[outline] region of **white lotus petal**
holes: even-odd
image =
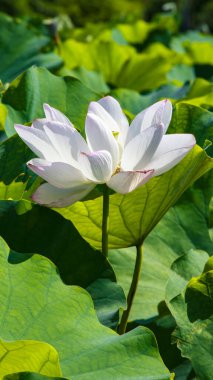
[[[110,129],[112,133],[113,132],[120,132],[120,128],[116,121],[114,119],[111,114],[109,114],[105,108],[100,104],[100,101],[96,102],[92,102],[89,104],[88,113],[89,114],[94,115],[100,118],[105,125],[105,127]]]
[[[166,133],[172,117],[172,103],[167,99],[164,100],[159,102],[159,106],[156,111],[153,118],[152,124],[158,124],[162,123],[164,126],[164,133]]]
[[[71,189],[60,189],[51,185],[47,183],[45,183],[40,186],[33,195],[32,198],[36,203],[44,205],[50,207],[66,207],[80,200],[86,196],[95,186],[95,184],[91,184],[91,183],[76,187],[74,187]]]
[[[47,121],[47,119],[45,118],[41,118],[43,119],[37,119],[33,120],[31,127],[38,129],[42,131],[44,131],[44,126],[46,125]]]
[[[49,162],[45,160],[36,158],[29,161],[27,164],[30,169],[45,180],[54,186],[61,188],[70,188],[78,186],[88,181],[83,175],[80,170],[77,169],[66,163],[62,162]]]
[[[193,147],[196,143],[194,136],[190,134],[170,134],[172,135],[167,135],[162,138],[161,142],[152,159],[148,165],[144,168],[147,169],[154,168],[155,172],[155,176],[163,173],[169,170],[182,160],[186,155]]]
[[[111,178],[107,183],[108,186],[115,191],[119,193],[124,194],[128,193],[136,189],[144,184],[153,176],[154,172],[154,170],[151,170],[147,171],[122,171],[118,173],[111,177]]]
[[[43,106],[45,115],[47,120],[50,121],[57,121],[68,125],[69,127],[74,128],[73,124],[70,121],[63,113],[56,109],[52,107],[47,104],[44,104]]]
[[[56,150],[54,148],[51,143],[49,139],[43,131],[37,128],[29,127],[17,124],[14,126],[16,131],[20,137],[26,144],[36,155],[49,161],[59,161],[61,160],[60,156]]]
[[[124,113],[123,112],[120,105],[117,100],[110,96],[106,96],[98,101],[98,102],[108,113],[115,121],[119,127],[121,132],[120,136],[118,136],[118,140],[120,140],[124,144],[128,132],[129,126],[128,120]]]
[[[62,161],[78,167],[78,161],[79,153],[82,151],[89,153],[89,148],[86,142],[77,130],[70,128],[67,124],[63,124],[59,122],[52,122],[45,123],[44,130],[49,139],[61,158]]]
[[[117,167],[119,158],[119,149],[118,144],[112,133],[110,129],[106,127],[105,123],[96,115],[89,113],[91,114],[87,114],[85,131],[86,131],[87,140],[88,144],[92,151],[99,151],[104,150],[108,151],[111,155],[112,158],[113,170]]]
[[[171,102],[167,99],[165,99],[165,100],[157,102],[144,110],[137,115],[131,123],[127,137],[127,143],[142,131],[146,130],[148,128],[154,124],[161,124],[161,122],[164,126],[164,134],[165,134],[170,123],[172,115],[172,106]]]
[[[111,176],[113,171],[112,168],[112,159],[110,153],[107,151],[97,151],[99,152],[95,152],[88,154],[87,155],[84,151],[79,157],[79,162],[81,166],[82,170],[84,174],[88,179],[97,183],[103,183],[107,181]]]
[[[155,125],[145,130],[136,136],[125,146],[121,163],[121,168],[126,171],[129,170],[142,170],[148,164],[155,152],[163,136],[163,125],[162,124],[158,125]]]

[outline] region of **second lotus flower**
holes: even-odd
[[[46,104],[44,106],[45,118],[35,120],[30,127],[16,124],[15,129],[21,138],[38,157],[28,162],[28,167],[47,182],[41,185],[33,195],[33,201],[51,207],[65,207],[83,198],[98,184],[105,183],[116,192],[124,194],[132,191],[145,183],[151,178],[167,171],[176,165],[190,150],[196,143],[193,134],[175,134],[165,135],[172,116],[172,106],[170,100],[163,100],[152,105],[137,115],[130,125],[119,104],[114,98],[108,96],[96,102],[90,103],[85,125],[86,141],[79,133],[65,115]]]

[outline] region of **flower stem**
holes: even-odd
[[[104,183],[103,188],[103,207],[102,226],[102,252],[105,257],[109,256],[108,255],[108,225],[109,207],[109,188]]]
[[[142,251],[142,247],[143,246],[139,245],[136,248],[136,259],[135,264],[134,271],[131,284],[127,298],[127,308],[123,313],[121,319],[120,325],[118,327],[118,333],[121,335],[125,333],[127,325],[128,319],[132,306],[134,298],[137,288],[140,276],[142,264],[142,257],[143,259]]]

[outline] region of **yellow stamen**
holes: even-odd
[[[114,175],[120,172],[120,165],[118,165],[114,173],[112,174]]]
[[[115,131],[112,132],[112,133],[115,138],[117,138],[119,134],[119,132]]]

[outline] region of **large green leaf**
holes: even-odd
[[[109,248],[121,248],[138,245],[143,242],[145,238],[168,210],[179,198],[189,185],[208,170],[213,167],[213,162],[200,147],[196,146],[180,164],[161,176],[152,179],[145,185],[135,191],[125,195],[117,194],[110,195],[109,228]],[[102,215],[100,211],[102,204],[102,196],[93,200],[78,202],[72,206],[65,209],[58,209],[59,212],[66,218],[71,220],[85,239],[95,246],[100,248],[101,244],[101,229]]]
[[[196,278],[192,278],[183,292],[184,286],[182,288],[182,293],[177,295],[172,299],[168,303],[169,308],[177,323],[177,327],[173,334],[175,340],[182,353],[183,356],[189,358],[196,373],[199,379],[203,379],[210,380],[212,377],[213,366],[212,365],[212,350],[213,328],[213,285],[213,272],[212,257],[207,264],[202,275]],[[183,273],[183,269],[179,263],[177,265],[176,271],[179,270]]]
[[[176,295],[182,284],[187,282],[193,275],[197,275],[203,267],[208,256],[207,253],[193,250],[206,250],[209,254],[213,254],[213,243],[210,239],[208,228],[209,209],[206,207],[205,188],[209,185],[207,180],[198,187],[191,188],[185,193],[176,205],[172,208],[167,213],[146,239],[143,246],[144,256],[141,275],[134,303],[130,317],[130,320],[139,319],[148,319],[158,314],[158,306],[161,301],[165,300],[165,291],[167,282],[172,273],[171,280],[168,285],[168,289],[167,294]],[[135,257],[136,253],[135,248],[111,250],[109,254],[110,261],[115,271],[118,280],[127,295],[130,285],[135,262]],[[181,267],[182,273],[175,274],[175,268],[179,263],[183,263]],[[186,256],[181,256],[193,248],[192,252]]]
[[[165,291],[167,282],[171,274],[171,265],[177,258],[192,248],[203,249],[208,247],[211,254],[213,251],[213,246],[208,235],[208,228],[206,222],[206,217],[200,212],[200,208],[194,207],[193,201],[185,196],[181,202],[169,211],[146,239],[143,246],[144,256],[141,275],[132,310],[130,316],[130,320],[151,318],[158,315],[158,307],[161,301],[165,300]],[[135,248],[128,248],[126,249],[111,250],[109,253],[109,259],[114,269],[119,283],[123,288],[126,294],[128,293],[134,268],[136,251]],[[207,258],[207,253],[199,257],[200,266]],[[189,229],[188,218],[188,211],[193,221],[193,225]],[[175,291],[175,287],[170,285],[171,293]],[[191,260],[195,262],[196,253]],[[176,287],[178,287],[178,281],[176,281]],[[199,234],[195,237],[199,229]],[[173,274],[175,280],[177,276]],[[205,258],[201,261],[201,257]]]
[[[32,172],[27,169],[26,162],[33,157],[33,154],[18,136],[14,136],[3,142],[0,145],[0,199],[21,199],[28,184],[29,185],[33,185],[32,176],[35,180],[35,177]]]
[[[184,47],[187,53],[194,64],[206,64],[213,65],[213,58],[212,53],[213,55],[213,50],[212,41],[210,42],[199,41],[194,42],[190,41],[191,42],[186,42],[184,43]]]
[[[169,61],[168,57],[166,58],[161,57],[156,54],[155,55],[145,54],[138,54],[132,57],[121,71],[114,84],[118,87],[133,89],[139,91],[150,90],[155,89],[159,87],[167,82],[167,74],[171,67],[171,61]],[[158,65],[159,59],[162,61],[162,65]]]
[[[47,343],[29,340],[4,341],[0,339],[0,376],[1,380],[4,376],[15,373],[27,371],[30,372],[36,372],[48,376],[60,376],[61,374],[58,355],[56,350],[51,346]]]
[[[192,85],[185,99],[180,100],[180,102],[184,102],[184,104],[191,104],[195,106],[198,106],[212,110],[211,109],[211,108],[213,104],[213,84],[210,82],[200,78],[197,78],[192,84]]]
[[[97,320],[91,299],[87,292],[80,287],[64,285],[57,273],[56,269],[50,261],[38,255],[34,255],[31,259],[16,265],[8,264],[7,257],[9,249],[1,239],[1,291],[0,300],[1,310],[0,325],[1,335],[4,340],[30,339],[43,341],[53,345],[58,352],[63,376],[70,377],[75,380],[85,380],[95,378],[103,380],[120,379],[150,380],[154,378],[158,380],[170,379],[170,375],[163,363],[158,352],[153,332],[145,328],[138,328],[120,337],[113,331],[101,325]]]
[[[176,104],[171,126],[170,127],[170,133],[189,132],[193,132],[196,138],[197,143],[201,146],[204,146],[205,140],[208,139],[213,143],[213,113],[200,107],[194,105],[188,104],[184,102],[180,102]],[[213,155],[213,144],[207,151],[209,155]]]
[[[154,23],[148,23],[143,20],[138,20],[138,21],[132,24],[119,24],[117,25],[117,29],[121,32],[123,36],[126,40],[127,41],[132,44],[142,44],[149,34],[156,26]]]
[[[173,48],[171,49],[180,53],[184,53],[185,51],[184,46],[188,47],[192,41],[192,43],[196,42],[201,43],[206,42],[213,43],[213,38],[211,35],[202,33],[197,31],[187,31],[187,32],[173,36],[170,43],[170,47]]]
[[[17,373],[11,374],[5,376],[3,379],[4,380],[67,380],[66,378],[62,377],[51,377],[44,375],[36,373],[30,372],[21,372]],[[69,376],[69,380],[73,380],[70,378]]]
[[[191,278],[200,274],[205,266],[206,262],[209,258],[208,254],[204,251],[191,249],[188,253],[181,256],[172,263],[170,275],[166,288],[166,299],[167,303],[182,292],[182,291],[186,286],[188,282]]]
[[[151,90],[155,90],[159,87],[168,83],[168,73],[175,63],[181,63],[182,61],[179,62],[179,58],[177,54],[173,52],[164,45],[159,43],[154,43],[149,45],[147,49],[141,53],[133,55],[122,70],[117,80],[116,85],[117,87],[121,87],[133,89],[138,91]],[[162,64],[158,65],[159,59]]]
[[[71,69],[82,66],[89,70],[100,71],[103,75],[105,79],[108,83],[114,84],[116,82],[116,78],[120,75],[122,68],[126,63],[135,53],[134,49],[129,46],[122,46],[112,41],[100,41],[96,40],[89,43],[84,43],[69,39],[63,44],[62,49],[62,56],[64,60],[67,67]]]
[[[180,86],[184,84],[184,83],[188,81],[192,81],[195,79],[195,75],[194,68],[188,65],[184,64],[177,64],[176,66],[175,64],[167,75],[168,81]]]
[[[109,88],[105,82],[102,73],[94,71],[90,71],[83,67],[78,67],[78,68],[71,70],[64,68],[63,69],[59,71],[60,75],[66,76],[65,75],[74,77],[78,79],[86,86],[92,90],[102,95],[103,96],[107,93],[109,92]]]
[[[60,57],[53,53],[46,53],[42,52],[43,48],[48,46],[50,42],[50,38],[39,33],[35,28],[31,27],[25,22],[17,20],[5,15],[0,14],[0,29],[1,33],[0,50],[1,54],[0,71],[0,78],[4,83],[12,80],[32,65],[43,66],[51,69],[59,67],[62,63]]]
[[[167,74],[172,66],[173,62],[177,60],[177,54],[168,49],[164,46],[160,44],[153,45],[152,48],[144,53],[137,53],[132,47],[118,44],[112,41],[106,41],[96,40],[89,43],[84,43],[69,39],[63,43],[61,53],[67,67],[67,68],[72,69],[82,66],[89,70],[93,70],[98,71],[103,74],[106,82],[116,87],[128,88],[140,91],[154,89],[167,82]],[[159,65],[159,58],[161,61],[161,65]]]
[[[188,90],[187,85],[181,88],[171,84],[160,87],[162,88],[153,91],[147,94],[141,95],[136,91],[127,89],[116,89],[111,91],[110,94],[118,100],[122,108],[130,112],[134,115],[138,114],[142,110],[156,102],[164,98],[180,99],[187,94]]]
[[[78,129],[84,130],[84,124],[89,102],[101,98],[97,94],[82,84],[78,79],[70,77],[61,78],[54,75],[43,68],[37,68],[33,67],[28,70],[10,85],[8,89],[4,94],[2,98],[2,102],[7,111],[7,116],[5,122],[6,133],[10,136],[15,133],[14,128],[14,123],[27,123],[36,118],[44,117],[43,108],[43,103],[48,103],[52,106],[60,110],[67,115],[70,120],[75,124]]]
[[[121,307],[125,307],[125,299],[122,289],[115,283],[115,276],[112,270],[100,253],[94,255],[95,251],[87,244],[83,240],[76,231],[70,224],[70,229],[64,219],[60,221],[56,213],[52,214],[50,210],[39,208],[30,211],[30,204],[22,202],[23,209],[20,216],[18,209],[17,203],[1,203],[1,224],[0,229],[3,227],[2,233],[8,241],[12,244],[13,248],[21,252],[38,252],[50,258],[59,268],[62,278],[68,283],[80,284],[87,287],[94,300],[97,313],[102,323],[111,326],[117,322],[118,318],[117,310]],[[35,176],[28,170],[25,164],[32,156],[32,153],[21,140],[18,136],[13,136],[0,145],[0,199],[15,199],[19,200],[22,196],[28,197],[31,193],[39,179],[35,180]],[[30,231],[30,238],[27,243],[25,235],[29,232],[27,225],[35,226]],[[52,236],[52,231],[56,231],[53,246],[50,246],[49,242]],[[13,218],[13,229],[10,229],[10,218]],[[58,243],[58,235],[62,236],[68,234]],[[20,260],[20,254],[12,260]],[[41,225],[41,229],[36,226]]]
[[[104,323],[108,325],[114,324],[117,319],[117,312],[120,307],[125,307],[125,301],[121,287],[116,284],[115,280],[115,276],[109,264],[100,252],[93,249],[80,235],[73,225],[55,212],[44,207],[38,206],[33,206],[29,201],[2,201],[0,204],[0,233],[8,243],[13,250],[27,254],[24,258],[30,257],[28,253],[38,253],[45,256],[53,261],[57,267],[63,280],[67,284],[73,284],[82,286],[86,288],[91,292],[99,318]],[[14,262],[21,260],[22,256],[19,254],[11,254],[10,260]]]

